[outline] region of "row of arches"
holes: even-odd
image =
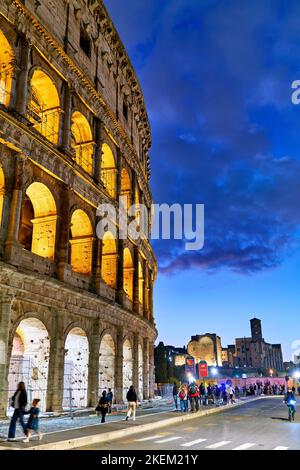
[[[14,336],[8,374],[8,386],[9,392],[13,392],[20,381],[24,381],[29,394],[41,400],[41,409],[46,410],[49,365],[50,355],[50,340],[48,332],[44,324],[36,318],[28,318],[21,321]],[[80,327],[74,327],[68,334],[65,340],[64,371],[62,402],[63,408],[82,408],[87,406],[88,398],[89,352],[89,342],[85,332]],[[101,395],[102,391],[111,388],[114,393],[115,386],[116,362],[116,347],[112,336],[107,332],[101,339],[99,351],[99,387],[98,394]],[[126,394],[133,381],[133,354],[131,342],[126,338],[123,343],[123,400],[127,399]],[[138,349],[138,393],[141,400],[143,397],[143,349],[140,343]]]
[[[110,145],[104,141],[101,147],[101,156],[100,175],[94,175],[94,163],[95,143],[91,124],[83,113],[76,109],[71,111],[70,134],[70,146],[75,161],[84,171],[100,180],[108,193],[112,198],[116,198],[117,192],[117,168],[115,155]],[[66,115],[62,107],[57,87],[51,77],[43,69],[35,69],[30,77],[29,98],[27,108],[27,117],[31,123],[33,128],[54,145],[59,145],[60,128],[62,128],[61,117]],[[0,29],[0,103],[8,107],[10,105],[15,58],[13,50],[2,31]],[[124,167],[121,172],[121,184],[120,193],[124,198],[126,208],[131,204],[131,180],[128,172]],[[140,203],[137,199],[135,203]]]

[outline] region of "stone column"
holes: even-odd
[[[144,260],[143,265],[143,275],[144,279],[143,292],[143,309],[144,319],[145,317],[148,321],[149,319],[149,301],[148,303],[149,295],[149,281],[148,276],[149,278],[148,271],[148,266],[146,260]]]
[[[16,94],[14,107],[17,112],[25,117],[27,113],[28,93],[29,84],[28,81],[30,62],[31,45],[29,40],[25,36],[21,35],[20,38],[20,58],[19,69],[17,74],[16,83]]]
[[[149,342],[148,338],[144,338],[143,341],[143,388],[144,398],[145,400],[149,399]]]
[[[93,327],[93,332],[89,342],[89,354],[88,377],[88,407],[92,407],[96,406],[98,400],[99,388],[99,361],[100,341],[99,324],[99,320],[95,320]]]
[[[119,199],[121,195],[121,183],[122,177],[121,179],[122,173],[122,168],[123,162],[121,152],[119,148],[117,148],[117,163],[116,161],[117,169],[117,192],[116,190],[117,196],[117,200],[119,204]]]
[[[133,281],[133,306],[135,313],[139,315],[139,304],[140,306],[139,299],[139,250],[137,246],[134,246],[134,258],[133,262],[134,266]]]
[[[124,293],[123,286],[123,272],[124,252],[124,242],[122,239],[118,239],[118,247],[117,268],[117,300],[119,304],[123,305],[123,297]]]
[[[64,332],[64,323],[63,319],[65,312],[58,311],[54,313],[55,317],[55,324],[50,340],[50,353],[48,374],[47,395],[47,411],[58,412],[62,411],[63,392],[64,384],[64,365],[65,355]]]
[[[155,382],[154,365],[154,344],[150,342],[149,343],[149,398],[153,398],[154,396],[154,386]]]
[[[61,191],[61,201],[60,212],[57,223],[56,248],[57,275],[59,280],[63,282],[65,281],[65,271],[68,264],[69,237],[70,225],[70,190],[69,185],[63,184]]]
[[[95,118],[95,141],[94,158],[93,162],[94,166],[93,169],[93,173],[94,179],[97,184],[99,184],[101,180],[101,169],[102,155],[103,133],[104,127],[103,123],[99,118]]]
[[[102,239],[98,239],[97,235],[96,234],[93,243],[92,266],[92,291],[97,294],[100,295],[101,277],[102,255],[102,251],[103,243]],[[98,221],[98,217],[96,217],[96,226]]]
[[[123,352],[124,332],[123,327],[118,327],[117,334],[116,348],[115,365],[115,399],[117,404],[121,404],[124,402],[123,397]]]
[[[133,336],[133,344],[132,359],[133,363],[132,378],[132,382],[137,394],[138,394],[139,390],[139,360],[138,353],[139,339],[139,335],[140,334],[136,333]]]
[[[14,182],[11,201],[10,208],[10,212],[8,225],[7,236],[5,243],[5,260],[8,261],[11,259],[14,246],[19,245],[18,238],[22,205],[23,191],[23,180],[24,164],[24,160],[25,159],[16,154],[15,159],[15,173]]]
[[[153,285],[152,272],[153,271],[149,270],[149,308],[149,321],[152,323],[154,323],[154,319],[153,304]]]
[[[64,87],[64,103],[63,108],[64,114],[62,127],[61,148],[62,151],[67,154],[70,154],[71,148],[71,128],[72,106],[72,101],[73,91],[70,86],[66,81]]]
[[[0,418],[6,417],[6,413],[8,396],[8,383],[9,361],[10,356],[8,343],[9,343],[10,324],[11,310],[11,306],[13,297],[1,291],[0,296]]]

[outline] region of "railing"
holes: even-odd
[[[28,107],[28,117],[31,122],[36,129],[46,138],[51,142],[56,144],[58,141],[59,124],[60,108],[58,107],[53,108],[45,110],[41,109],[37,103],[32,99]]]

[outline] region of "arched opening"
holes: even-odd
[[[110,387],[114,394],[115,374],[115,347],[113,339],[110,334],[105,334],[101,340],[99,356],[99,397],[105,389],[107,392]]]
[[[88,378],[89,346],[87,337],[84,331],[80,328],[76,327],[71,330],[66,338],[65,347],[64,379],[63,402],[63,408],[79,408],[87,406]]]
[[[56,230],[57,214],[55,201],[52,194],[48,188],[43,183],[33,182],[27,189],[22,205],[20,230],[19,231],[19,242],[29,251],[45,258],[54,259]]]
[[[3,170],[1,166],[0,167],[0,228],[2,224],[2,222],[3,208],[5,192],[5,178]]]
[[[10,45],[2,31],[0,29],[0,103],[8,107],[10,103],[12,84],[13,77],[14,71],[15,57],[12,49]]]
[[[122,202],[126,211],[129,209],[131,205],[131,182],[128,171],[127,170],[123,168],[122,170],[121,177],[121,194]]]
[[[117,172],[115,163],[115,159],[112,151],[108,144],[104,143],[102,146],[101,172],[101,180],[105,188],[111,197],[114,198],[116,197],[116,174]]]
[[[28,394],[28,402],[31,403],[32,398],[39,398],[41,401],[40,406],[43,411],[46,409],[47,387],[50,348],[50,339],[45,325],[39,320],[35,318],[28,318],[21,321],[17,329],[13,339],[13,345],[9,368],[8,381],[9,397],[11,397],[17,388],[18,383],[22,381],[25,383]]]
[[[71,247],[70,254],[70,263],[74,272],[85,274],[90,274],[92,267],[92,254],[93,234],[93,230],[91,222],[87,214],[82,209],[78,209],[73,212],[71,220],[71,236],[70,243]]]
[[[139,388],[138,392],[140,400],[144,399],[143,398],[143,350],[141,345],[139,343],[138,350],[138,380]]]
[[[138,291],[139,297],[139,303],[143,305],[144,301],[144,294],[143,296],[144,290],[144,282],[143,267],[141,262],[139,262],[138,269],[139,269],[138,276],[138,285],[139,293]]]
[[[124,248],[123,263],[123,289],[126,294],[131,301],[133,300],[133,276],[134,270],[132,258],[130,251],[128,248]]]
[[[131,345],[128,339],[123,344],[123,399],[126,400],[126,395],[128,391],[130,386],[132,385],[133,373],[133,358]]]
[[[93,153],[94,145],[92,133],[90,125],[88,121],[82,113],[76,111],[72,114],[71,137],[71,145],[76,157],[76,163],[82,167],[88,174],[92,175],[93,171]]]
[[[116,289],[117,271],[117,255],[116,242],[111,232],[106,232],[103,237],[102,244],[102,255],[101,272],[102,278],[107,285],[112,288]]]
[[[30,85],[31,85],[31,95],[28,108],[28,118],[32,123],[34,128],[39,132],[47,139],[54,144],[58,144],[59,134],[60,106],[60,99],[56,87],[51,79],[47,74],[40,70],[35,70],[32,77]]]

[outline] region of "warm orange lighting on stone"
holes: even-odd
[[[3,170],[1,166],[0,167],[0,224],[2,221],[3,207],[5,191],[5,179]]]
[[[47,74],[40,70],[35,70],[31,80],[31,98],[28,110],[28,118],[33,124],[35,129],[37,130],[52,143],[57,144],[59,135],[60,105],[59,96],[56,87],[51,79]]]
[[[139,276],[138,280],[139,288],[139,303],[142,304],[143,304],[143,295],[144,281],[143,270],[141,262],[139,262]]]
[[[72,124],[71,128],[72,140],[72,147],[75,152],[76,156],[76,160],[77,164],[83,168],[88,174],[92,175],[93,169],[93,151],[94,145],[92,133],[90,126],[88,121],[82,113],[75,111],[72,115]]]
[[[101,180],[106,189],[112,198],[116,198],[116,176],[117,172],[114,155],[111,149],[108,144],[104,143],[102,146],[101,174]]]
[[[2,31],[0,31],[0,103],[6,105],[4,106],[9,106],[11,93],[13,73],[14,71],[14,56],[13,51]]]
[[[126,169],[122,168],[121,179],[121,195],[125,209],[128,210],[128,209],[131,205],[131,181],[128,173]]]
[[[72,270],[76,272],[84,274],[88,274],[91,272],[92,262],[92,255],[93,233],[92,225],[88,216],[85,212],[80,209],[76,209],[73,213],[71,220],[71,238],[70,242],[71,248],[71,262]]]
[[[117,272],[117,256],[116,243],[114,238],[111,232],[106,232],[103,238],[102,253],[102,273],[101,271],[102,278],[107,285],[112,288],[116,288]]]
[[[130,251],[127,247],[124,250],[124,255],[123,268],[124,272],[123,283],[123,288],[125,292],[130,300],[133,300],[133,274],[134,270],[132,258]]]

